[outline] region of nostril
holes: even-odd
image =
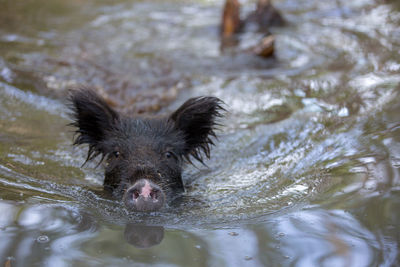
[[[140,194],[138,190],[136,189],[134,190],[133,191],[133,195],[132,195],[134,200],[137,200],[135,199],[139,198]]]
[[[150,193],[150,197],[155,200],[158,198],[158,190],[152,190]]]

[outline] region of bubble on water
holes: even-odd
[[[400,158],[396,157],[391,157],[391,162],[393,167],[396,168],[400,168]]]
[[[39,243],[46,243],[50,241],[49,237],[45,235],[42,235],[40,236],[35,240]]]
[[[6,79],[6,81],[11,83],[13,81],[14,75],[14,73],[8,68],[6,67],[1,70],[0,71],[0,75],[5,81]]]
[[[338,116],[342,117],[346,117],[349,116],[349,112],[347,108],[345,107],[341,108],[338,112]]]

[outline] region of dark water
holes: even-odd
[[[241,52],[261,38],[261,33],[251,32],[242,33],[239,48],[221,54],[218,29],[223,1],[122,1],[0,0],[0,266],[144,266],[148,264],[166,266],[399,266],[400,222],[400,7],[397,1],[371,0],[344,1],[282,0],[273,2],[288,22],[286,27],[270,29],[277,37],[275,58],[265,60]],[[102,170],[94,163],[81,168],[86,151],[71,147],[72,133],[65,104],[66,88],[81,83],[93,85],[120,111],[162,113],[172,110],[188,97],[198,95],[215,95],[224,100],[229,110],[207,168],[188,166],[184,174],[187,191],[182,200],[159,212],[145,215],[128,213],[122,206],[102,194]],[[255,1],[242,1],[244,14],[252,10]]]

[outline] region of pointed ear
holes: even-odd
[[[90,160],[101,154],[105,155],[107,152],[105,151],[104,142],[117,127],[119,120],[119,114],[110,107],[105,101],[105,100],[92,90],[87,88],[82,88],[74,90],[70,90],[69,103],[70,101],[70,107],[72,111],[73,123],[70,124],[77,128],[74,143],[74,145],[89,144],[89,152],[86,161]]]
[[[221,100],[215,97],[199,97],[197,98],[192,98],[187,101],[170,116],[170,119],[174,122],[177,129],[183,132],[186,144],[184,156],[191,163],[190,156],[203,163],[203,153],[208,159],[210,156],[210,149],[213,144],[212,137],[216,137],[214,130],[218,124],[216,121],[218,117],[222,117],[221,111],[224,111]]]

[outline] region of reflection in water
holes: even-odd
[[[314,211],[290,214],[289,220],[283,220],[277,225],[277,229],[282,233],[281,241],[281,245],[283,253],[294,259],[294,263],[299,266],[311,266],[316,264],[320,266],[370,266],[373,262],[373,255],[375,250],[379,249],[379,244],[374,235],[364,227],[359,224],[358,220],[346,212],[337,210],[331,211]],[[297,247],[296,250],[291,249],[292,246]],[[324,243],[319,241],[324,239]]]
[[[358,215],[354,216],[349,212],[337,209],[307,209],[300,211],[286,212],[282,215],[272,215],[265,218],[263,223],[200,229],[170,229],[159,226],[148,226],[129,222],[126,226],[104,225],[100,222],[96,222],[92,215],[85,212],[72,209],[66,205],[41,205],[25,207],[2,203],[0,209],[3,215],[0,221],[0,229],[2,233],[2,239],[0,243],[0,259],[9,259],[14,266],[25,266],[47,262],[49,266],[63,266],[76,265],[84,256],[86,264],[106,263],[114,265],[171,263],[186,265],[196,259],[200,266],[206,265],[218,266],[222,264],[228,266],[268,266],[272,261],[281,265],[312,266],[371,266],[378,260],[388,265],[396,261],[398,232],[394,228],[387,233],[387,239],[383,242],[372,226],[361,224]],[[395,223],[397,219],[383,211],[389,208],[386,204],[382,206],[378,205],[366,213],[380,211],[379,215],[390,224]],[[159,259],[151,255],[161,255]],[[392,209],[400,208],[399,204]],[[122,259],[125,255],[132,256]],[[126,242],[132,245],[127,247]]]
[[[124,236],[127,242],[136,247],[141,248],[148,248],[160,244],[164,237],[164,227],[160,226],[150,226],[134,224],[127,224],[124,232]]]

